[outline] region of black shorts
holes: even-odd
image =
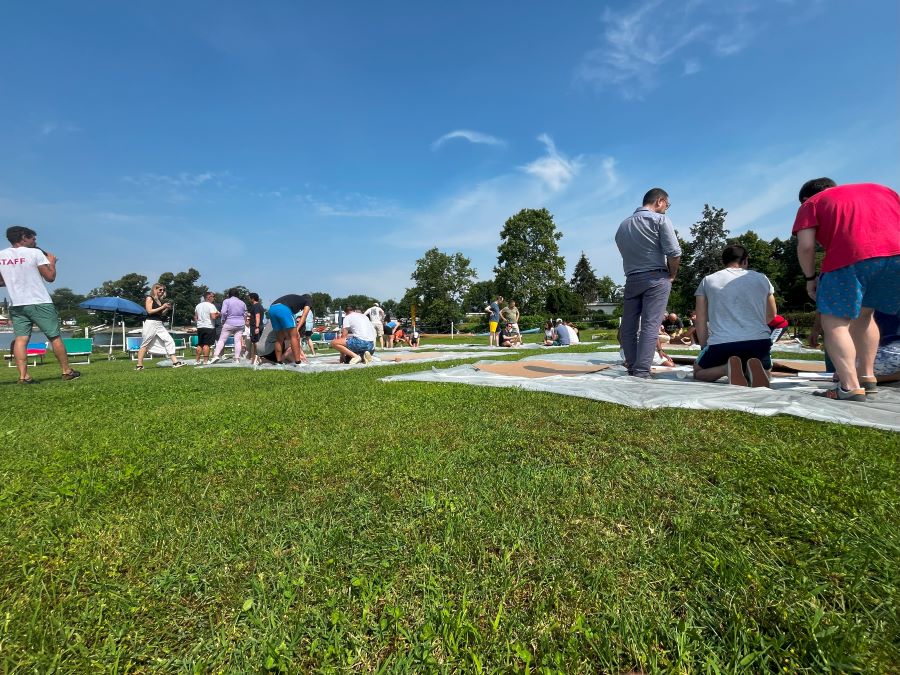
[[[756,358],[761,361],[765,369],[769,370],[773,367],[770,354],[772,345],[769,339],[758,340],[744,341],[709,345],[701,351],[696,361],[697,368],[705,369],[725,365],[731,356],[739,356],[744,364],[751,358]]]
[[[309,330],[311,331],[304,331],[304,337],[309,338],[312,336],[313,332],[313,331]]]
[[[212,347],[216,344],[215,332],[214,328],[197,328],[198,346],[207,346]]]

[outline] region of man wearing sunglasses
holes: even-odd
[[[36,231],[20,226],[9,227],[6,234],[11,247],[0,251],[0,285],[6,286],[11,302],[10,312],[14,330],[13,354],[19,373],[19,384],[38,384],[27,373],[27,347],[34,324],[45,334],[61,367],[63,380],[75,380],[81,374],[69,367],[65,347],[60,335],[60,320],[44,282],[53,282],[56,278],[57,257],[36,247]]]

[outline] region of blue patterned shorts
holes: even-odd
[[[819,280],[816,297],[817,308],[819,312],[845,318],[854,319],[858,317],[862,307],[872,308],[890,314],[896,314],[900,309],[900,255],[894,256],[868,259],[822,274]]]

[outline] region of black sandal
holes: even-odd
[[[18,381],[19,384],[26,385],[35,385],[40,383],[32,378],[23,378],[25,379],[20,378]]]

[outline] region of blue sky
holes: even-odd
[[[382,299],[402,296],[417,258],[432,246],[469,255],[481,279],[491,278],[502,222],[522,208],[548,208],[555,215],[569,274],[583,249],[599,274],[623,278],[612,235],[649,187],[663,186],[673,198],[670,215],[684,237],[706,202],[727,209],[732,233],[753,229],[766,238],[789,236],[800,183],[813,176],[900,186],[900,10],[895,0],[657,0],[630,2],[201,2],[37,2],[4,4],[0,22],[0,224],[28,224],[39,232],[39,244],[60,256],[58,284],[82,292],[132,271],[150,277],[195,267],[214,290],[241,283],[270,300],[284,292],[366,293]]]

